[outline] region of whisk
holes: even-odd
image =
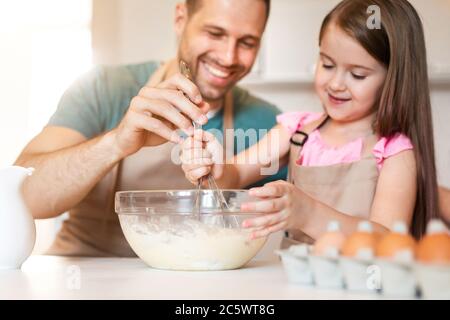
[[[207,177],[208,181],[209,189],[211,189],[213,193],[213,197],[220,208],[221,212],[228,210],[229,212],[229,207],[227,202],[222,192],[218,187],[214,177],[210,173]],[[195,212],[198,216],[200,215],[201,199],[201,191],[203,183],[203,177],[199,179],[197,186],[197,194],[195,204]],[[192,74],[188,66],[184,61],[180,60],[180,72],[187,78],[192,81],[193,79]],[[195,130],[202,129],[202,125],[194,121],[192,123]],[[225,225],[225,223],[222,218],[223,225]]]

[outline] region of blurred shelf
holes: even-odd
[[[310,74],[301,75],[292,77],[277,77],[251,76],[240,82],[240,86],[251,88],[260,88],[285,89],[289,89],[297,87],[310,87],[314,85],[314,75]],[[450,73],[443,73],[430,74],[429,81],[430,85],[446,86],[449,85],[450,87]]]
[[[450,73],[437,73],[435,74],[431,74],[429,78],[429,81],[431,85],[450,85]]]
[[[314,82],[314,75],[310,74],[306,74],[304,75],[295,76],[289,77],[263,77],[265,76],[257,77],[253,76],[249,77],[239,83],[244,87],[265,88],[282,88],[288,89],[294,87],[298,87],[313,86]]]

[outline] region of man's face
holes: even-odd
[[[222,99],[228,90],[234,86],[237,82],[250,72],[257,55],[266,20],[266,7],[264,1],[260,0],[202,0],[197,10],[187,19],[177,17],[176,28],[180,41],[179,50],[179,58],[188,63],[194,76],[194,80],[204,98],[208,101],[216,101]]]

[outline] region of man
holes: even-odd
[[[61,99],[58,109],[42,132],[29,143],[16,161],[17,165],[36,168],[35,173],[24,185],[24,197],[36,219],[55,217],[69,210],[69,215],[48,254],[90,256],[134,256],[123,235],[114,208],[114,193],[121,190],[178,189],[193,188],[185,178],[179,165],[171,161],[173,146],[181,140],[175,129],[179,128],[187,134],[193,134],[192,120],[203,125],[205,130],[229,128],[240,129],[269,129],[275,124],[276,108],[236,87],[236,83],[249,73],[257,55],[270,8],[270,0],[189,0],[176,6],[175,30],[179,39],[178,58],[161,66],[154,62],[116,67],[98,67],[67,90]],[[192,72],[193,83],[179,73],[179,60],[186,61]],[[242,147],[232,150],[238,153]]]

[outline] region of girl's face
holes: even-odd
[[[366,117],[370,115],[375,111],[373,108],[379,97],[386,78],[387,70],[385,66],[374,58],[354,39],[347,34],[334,24],[330,24],[325,32],[321,42],[319,59],[316,71],[315,80],[315,89],[327,113],[333,120],[345,122],[358,120]]]

